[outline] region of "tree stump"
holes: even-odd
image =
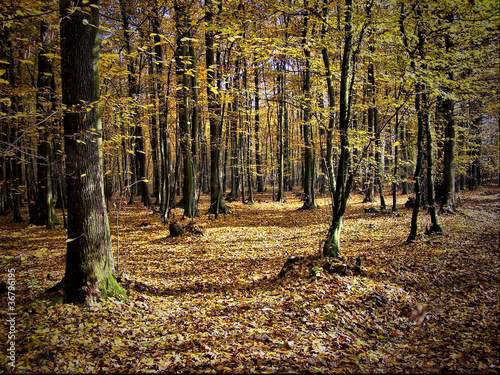
[[[183,234],[184,232],[184,230],[178,221],[174,221],[169,224],[169,226],[170,236],[173,237],[179,236]]]

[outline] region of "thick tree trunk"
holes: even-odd
[[[94,8],[72,11],[71,0],[60,0],[61,24],[61,42],[62,98],[67,109],[63,120],[65,140],[66,160],[66,173],[68,196],[68,234],[66,270],[63,280],[51,290],[63,288],[63,300],[67,302],[80,301],[93,301],[98,298],[112,296],[117,293],[125,294],[124,290],[118,285],[113,274],[113,262],[108,219],[105,205],[102,166],[102,159],[100,153],[101,139],[99,135],[97,112],[94,104],[98,97],[98,90],[93,83],[95,78],[99,43],[96,30],[98,30],[98,15]]]

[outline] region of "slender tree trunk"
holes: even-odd
[[[199,136],[201,125],[199,110],[199,92],[197,76],[196,58],[196,54],[193,42],[189,41],[189,52],[191,64],[190,68],[191,84],[191,88],[193,95],[193,108],[191,129],[192,149],[192,166],[193,172],[195,201],[197,196],[196,191],[196,186],[201,186],[201,182],[199,179]],[[197,202],[195,210],[197,211]],[[190,32],[190,37],[192,37]]]
[[[309,16],[306,14],[304,18],[304,24],[303,28],[302,41],[305,58],[305,75],[303,87],[304,99],[302,104],[303,116],[304,157],[304,203],[302,207],[304,209],[315,209],[314,194],[314,161],[313,152],[312,129],[311,123],[312,117],[311,104],[311,55],[310,50],[307,44],[308,22]],[[309,0],[304,0],[304,8],[309,9]]]
[[[370,62],[368,68],[368,95],[369,99],[368,118],[369,127],[372,131],[375,139],[375,180],[378,188],[380,200],[380,210],[386,210],[386,206],[382,183],[383,171],[381,160],[381,154],[380,150],[381,146],[380,132],[378,128],[378,111],[376,101],[376,95],[375,72],[374,62],[372,58],[370,58]],[[369,43],[369,50],[373,56],[375,51],[373,38],[372,34]]]
[[[441,116],[444,121],[445,126],[444,131],[444,149],[443,172],[443,184],[442,205],[441,210],[447,213],[451,213],[455,212],[455,113],[455,106],[454,101],[450,98],[446,98],[442,100],[441,107]],[[454,46],[451,37],[448,32],[445,36],[445,42],[446,52],[450,53]],[[450,70],[447,80],[454,81],[454,73]],[[447,20],[450,24],[453,20],[453,15],[448,15]]]
[[[327,139],[326,146],[326,158],[325,162],[327,170],[330,193],[332,198],[332,203],[336,188],[335,181],[335,176],[333,162],[333,138],[336,119],[335,115],[336,99],[333,82],[333,78],[331,65],[328,50],[326,44],[322,49],[322,55],[323,61],[326,71],[326,75],[329,104],[329,109],[328,126],[326,130]],[[324,40],[326,36],[328,20],[328,9],[326,6],[328,0],[324,0],[325,7],[323,9],[323,16],[325,20],[322,29],[322,39]]]
[[[0,181],[4,181],[0,185],[0,214],[5,214],[5,200],[7,191],[6,186],[7,179],[3,175],[5,164],[10,164],[11,175],[12,179],[12,191],[11,189],[14,221],[19,223],[25,221],[21,215],[22,197],[22,193],[20,190],[21,181],[23,180],[22,173],[22,167],[23,157],[19,145],[15,150],[15,157],[5,160],[5,156],[0,156]],[[7,73],[7,78],[10,88],[16,87],[15,65],[14,54],[14,47],[11,39],[6,37],[7,33],[9,32],[9,28],[5,28],[1,38],[3,45],[0,49],[0,56],[3,61],[0,65]],[[19,137],[19,124],[17,120],[11,123],[10,132],[8,131],[9,126],[4,122],[0,126],[4,129],[0,135],[0,143],[7,144],[12,148]],[[19,113],[22,107],[20,104],[20,99],[18,95],[12,95],[10,109],[4,103],[0,104],[2,113],[8,113],[12,115]],[[10,141],[4,143],[3,136]]]
[[[149,190],[146,165],[146,158],[143,129],[136,114],[135,117],[135,124],[131,130],[134,145],[134,158],[131,167],[133,173],[140,182],[139,184],[133,184],[130,189],[131,193],[129,202],[131,205],[134,201],[134,196],[137,191],[141,194],[141,199],[145,206],[152,207],[151,196]],[[132,104],[136,99],[140,90],[136,74],[136,69],[132,56],[132,51],[130,37],[131,31],[129,23],[129,16],[125,0],[120,0],[120,10],[121,10],[127,55],[128,85],[128,95]]]
[[[392,212],[398,212],[397,203],[397,191],[399,168],[399,140],[398,142],[399,134],[399,113],[400,107],[398,106],[396,107],[395,122],[395,138],[396,140],[394,148],[394,165],[393,174],[392,193],[393,199]]]
[[[216,75],[217,70],[214,47],[215,32],[210,27],[205,34],[206,56],[207,80],[207,92],[209,116],[210,136],[210,158],[211,162],[210,175],[210,207],[209,211],[214,214],[217,219],[220,213],[225,213],[229,210],[223,197],[221,165],[221,146],[223,113],[221,104],[219,98],[218,82],[216,82],[221,80]],[[213,19],[213,4],[212,0],[206,0],[205,5],[206,9],[205,18],[207,25],[212,25]]]
[[[415,195],[415,201],[412,214],[410,233],[407,239],[408,242],[415,240],[418,230],[418,214],[420,209],[422,193],[421,190],[421,179],[423,159],[423,149],[424,127],[424,121],[421,106],[421,86],[417,84],[417,92],[415,98],[415,108],[417,113],[418,121],[417,146],[417,156],[414,175]]]
[[[191,75],[194,74],[192,63],[189,53],[189,48],[188,41],[184,39],[190,37],[189,31],[190,23],[188,12],[188,4],[182,0],[174,2],[176,28],[177,36],[177,49],[175,54],[177,81],[181,89],[177,91],[177,102],[179,125],[180,145],[180,149],[183,159],[183,171],[182,198],[178,205],[184,208],[184,216],[191,218],[198,216],[196,196],[195,176],[194,163],[192,129],[195,125],[191,123],[190,110]]]
[[[434,164],[433,143],[431,126],[429,116],[429,105],[427,93],[425,90],[422,94],[424,105],[425,115],[425,123],[424,121],[427,143],[427,188],[429,211],[431,219],[431,225],[427,233],[442,233],[442,229],[440,225],[437,209],[435,202],[434,193],[435,190],[434,185],[434,174],[433,172]]]
[[[170,85],[172,62],[170,62],[167,71],[167,82],[166,87],[161,81],[157,82],[157,87],[159,102],[159,141],[160,145],[159,149],[160,153],[160,173],[159,190],[160,211],[162,215],[164,223],[167,223],[173,198],[171,178],[172,172],[170,137],[168,119],[169,109],[167,96]],[[152,22],[155,58],[156,71],[158,76],[162,76],[164,71],[163,54],[160,35],[160,18],[157,0],[155,0],[153,12],[154,16]]]
[[[337,258],[340,256],[340,237],[343,217],[345,213],[352,183],[353,173],[348,171],[350,159],[350,144],[348,130],[349,126],[350,108],[351,103],[349,94],[350,82],[352,78],[352,68],[351,64],[353,49],[353,34],[352,30],[353,0],[345,0],[346,9],[345,16],[345,39],[341,70],[339,120],[340,146],[341,149],[336,184],[336,188],[332,205],[332,219],[325,243],[323,247],[323,256]]]
[[[38,178],[38,186],[35,206],[30,208],[30,223],[37,225],[45,225],[48,229],[52,229],[55,224],[61,224],[56,217],[53,203],[51,170],[52,158],[50,121],[46,121],[39,133],[38,146],[37,166]],[[50,114],[52,103],[51,81],[53,76],[51,60],[46,56],[50,51],[50,23],[46,20],[42,20],[40,28],[40,38],[42,47],[40,51],[38,59],[37,100],[37,122],[41,121]]]
[[[263,168],[262,164],[263,164],[261,152],[260,135],[260,106],[259,83],[259,69],[257,64],[255,64],[254,74],[255,92],[254,98],[255,104],[254,128],[255,140],[255,151],[256,169],[256,173],[257,193],[263,193],[264,191]]]
[[[285,72],[285,62],[282,63],[278,62],[279,65],[278,80],[279,99],[277,115],[278,115],[278,154],[278,190],[276,198],[276,202],[283,202],[284,198],[284,130],[283,122],[284,120],[285,94],[284,90]]]
[[[245,57],[244,60],[243,80],[245,91],[245,112],[244,117],[246,126],[245,132],[246,141],[245,139],[246,147],[246,170],[248,190],[248,199],[247,203],[251,204],[254,203],[252,181],[251,154],[251,129],[250,100],[249,96],[248,83],[247,60]]]
[[[53,291],[62,288],[64,292],[63,301],[67,302],[82,301],[95,301],[97,298],[111,296],[117,293],[125,294],[124,290],[118,285],[113,274],[113,261],[108,219],[105,206],[102,166],[102,160],[100,152],[101,138],[93,129],[100,130],[95,103],[99,97],[98,88],[94,83],[98,76],[97,65],[99,42],[97,33],[98,27],[98,12],[93,8],[73,11],[71,0],[60,0],[60,10],[62,18],[60,28],[61,41],[62,99],[67,108],[63,121],[64,127],[66,158],[66,175],[68,191],[68,233],[66,267],[65,275],[61,282],[48,291]],[[82,110],[82,106],[91,106],[89,111]]]

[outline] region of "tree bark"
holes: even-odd
[[[416,238],[418,230],[418,216],[420,208],[422,196],[421,185],[421,179],[423,159],[424,124],[423,113],[421,102],[421,92],[422,88],[421,85],[417,85],[415,97],[415,109],[417,113],[418,128],[417,137],[417,156],[414,175],[415,195],[415,202],[413,208],[410,229],[410,233],[407,239],[407,242],[414,241]]]
[[[218,84],[216,80],[216,75],[217,67],[215,63],[215,54],[214,47],[215,31],[211,29],[213,20],[213,4],[212,0],[206,0],[205,5],[206,9],[205,18],[208,29],[205,34],[206,56],[207,80],[207,92],[209,115],[210,139],[210,157],[211,161],[210,174],[210,206],[209,211],[214,214],[217,219],[220,213],[224,213],[229,210],[223,197],[221,165],[221,149],[222,127],[222,119],[223,113],[219,97]]]
[[[427,194],[429,208],[429,212],[431,219],[431,225],[427,233],[442,233],[442,229],[440,225],[439,219],[435,202],[434,173],[433,174],[434,164],[433,143],[431,126],[429,116],[429,106],[427,92],[423,91],[422,96],[424,104],[425,115],[425,128],[427,143]]]
[[[339,120],[340,146],[341,149],[336,184],[336,188],[332,205],[332,219],[325,243],[323,247],[323,256],[328,257],[339,258],[340,254],[340,237],[343,217],[345,213],[352,183],[353,173],[349,173],[350,149],[350,144],[348,130],[349,126],[350,108],[350,81],[352,77],[352,68],[351,64],[353,49],[353,34],[352,30],[353,0],[345,0],[346,9],[345,22],[345,39],[341,70]]]
[[[312,129],[311,122],[312,118],[311,107],[311,55],[309,47],[307,44],[308,22],[309,17],[307,13],[304,17],[304,23],[302,37],[302,42],[305,59],[305,71],[303,87],[303,92],[304,96],[302,105],[303,117],[304,156],[304,201],[302,209],[315,209],[314,177],[314,161],[313,152]],[[309,0],[304,0],[304,8],[309,9]]]
[[[98,14],[94,8],[86,7],[82,10],[71,11],[71,0],[60,0],[60,11],[62,18],[60,27],[61,43],[62,99],[67,108],[63,118],[66,156],[66,174],[68,194],[68,232],[66,270],[65,275],[61,282],[48,291],[63,289],[63,302],[93,301],[100,297],[104,298],[117,294],[125,294],[124,290],[118,285],[113,274],[113,260],[108,219],[105,205],[101,153],[100,155],[101,138],[99,134],[97,114],[95,103],[99,96],[98,89],[93,83],[98,73],[96,60],[99,46],[98,34],[93,31],[98,29]]]
[[[257,193],[264,193],[264,183],[263,176],[262,159],[260,139],[260,106],[259,83],[259,68],[257,64],[255,64],[254,73],[255,93],[254,97],[255,105],[254,128],[255,138],[255,151],[256,169],[256,173]]]
[[[455,113],[455,105],[453,99],[449,98],[441,99],[440,112],[440,116],[444,123],[444,149],[443,172],[443,181],[441,203],[442,203],[441,210],[442,212],[451,213],[455,212]],[[445,48],[447,53],[450,53],[454,46],[454,44],[449,33],[445,33]],[[450,69],[448,73],[448,80],[453,81],[455,80],[454,74]],[[453,21],[453,13],[447,16],[447,21],[450,25]]]
[[[326,71],[326,75],[329,104],[329,109],[328,126],[326,130],[327,139],[326,146],[326,158],[325,162],[327,171],[330,192],[332,199],[332,204],[336,188],[335,181],[335,176],[333,162],[333,138],[336,119],[335,115],[336,97],[333,84],[333,78],[330,60],[326,44],[322,49],[322,55],[323,61]],[[322,29],[322,39],[324,40],[326,36],[328,20],[328,15],[327,0],[324,0],[323,16],[325,20]]]
[[[47,229],[52,229],[55,224],[60,224],[55,214],[52,191],[52,175],[51,171],[52,157],[50,121],[46,121],[39,132],[38,144],[37,167],[37,190],[35,206],[30,211],[30,223],[37,225],[45,225]],[[41,49],[38,57],[37,102],[37,122],[41,122],[45,117],[49,115],[52,104],[52,97],[51,82],[53,78],[52,64],[50,58],[45,55],[50,52],[50,25],[48,21],[43,19],[40,26],[40,33]]]
[[[369,99],[368,118],[369,127],[372,132],[375,139],[375,180],[378,188],[380,200],[380,210],[386,210],[386,204],[383,189],[382,179],[383,177],[383,170],[381,160],[381,154],[380,150],[381,146],[381,136],[378,127],[378,111],[376,101],[375,68],[373,58],[370,58],[370,62],[368,68],[368,95]],[[373,36],[372,34],[369,41],[369,50],[372,55],[375,51]]]
[[[180,147],[183,159],[183,173],[182,196],[179,206],[184,207],[184,216],[191,218],[198,216],[196,196],[196,188],[193,147],[192,127],[198,125],[191,122],[190,113],[191,76],[193,74],[193,67],[189,52],[189,47],[188,42],[185,38],[190,38],[190,18],[188,14],[188,5],[186,1],[181,0],[179,1],[174,1],[174,19],[176,23],[177,42],[177,46],[175,54],[176,65],[177,83],[180,88],[177,92],[177,105],[179,124]]]

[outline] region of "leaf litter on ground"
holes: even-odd
[[[121,281],[128,291],[128,299],[111,299],[83,305],[51,305],[42,293],[64,276],[66,235],[61,227],[52,230],[13,222],[9,217],[0,217],[0,252],[1,281],[7,278],[7,269],[16,269],[16,372],[201,372],[206,373],[343,372],[497,372],[499,361],[498,321],[499,317],[499,188],[488,187],[462,194],[457,214],[440,216],[445,234],[432,236],[420,235],[414,243],[405,243],[412,210],[403,208],[406,196],[398,197],[400,215],[374,211],[365,212],[361,195],[352,194],[344,223],[341,243],[344,263],[353,264],[356,258],[361,258],[362,275],[328,273],[322,268],[326,261],[319,256],[328,227],[330,208],[326,199],[319,199],[319,208],[310,211],[300,210],[302,202],[291,194],[285,203],[275,203],[268,195],[257,196],[260,201],[251,205],[231,202],[233,214],[223,215],[217,220],[207,214],[208,202],[203,196],[200,203],[201,216],[193,221],[201,235],[189,230],[179,237],[170,237],[168,227],[138,203],[121,209],[119,220],[121,263],[126,249],[127,259]],[[116,213],[111,209],[109,214],[116,258]],[[174,209],[172,219],[187,227],[191,220],[183,219],[181,209]],[[291,257],[301,257],[300,261],[278,277],[284,264]],[[419,223],[422,234],[429,216],[422,210]],[[6,320],[6,304],[2,303],[2,319]],[[7,342],[6,331],[0,334],[3,343]],[[7,370],[7,359],[3,359],[2,369]]]

